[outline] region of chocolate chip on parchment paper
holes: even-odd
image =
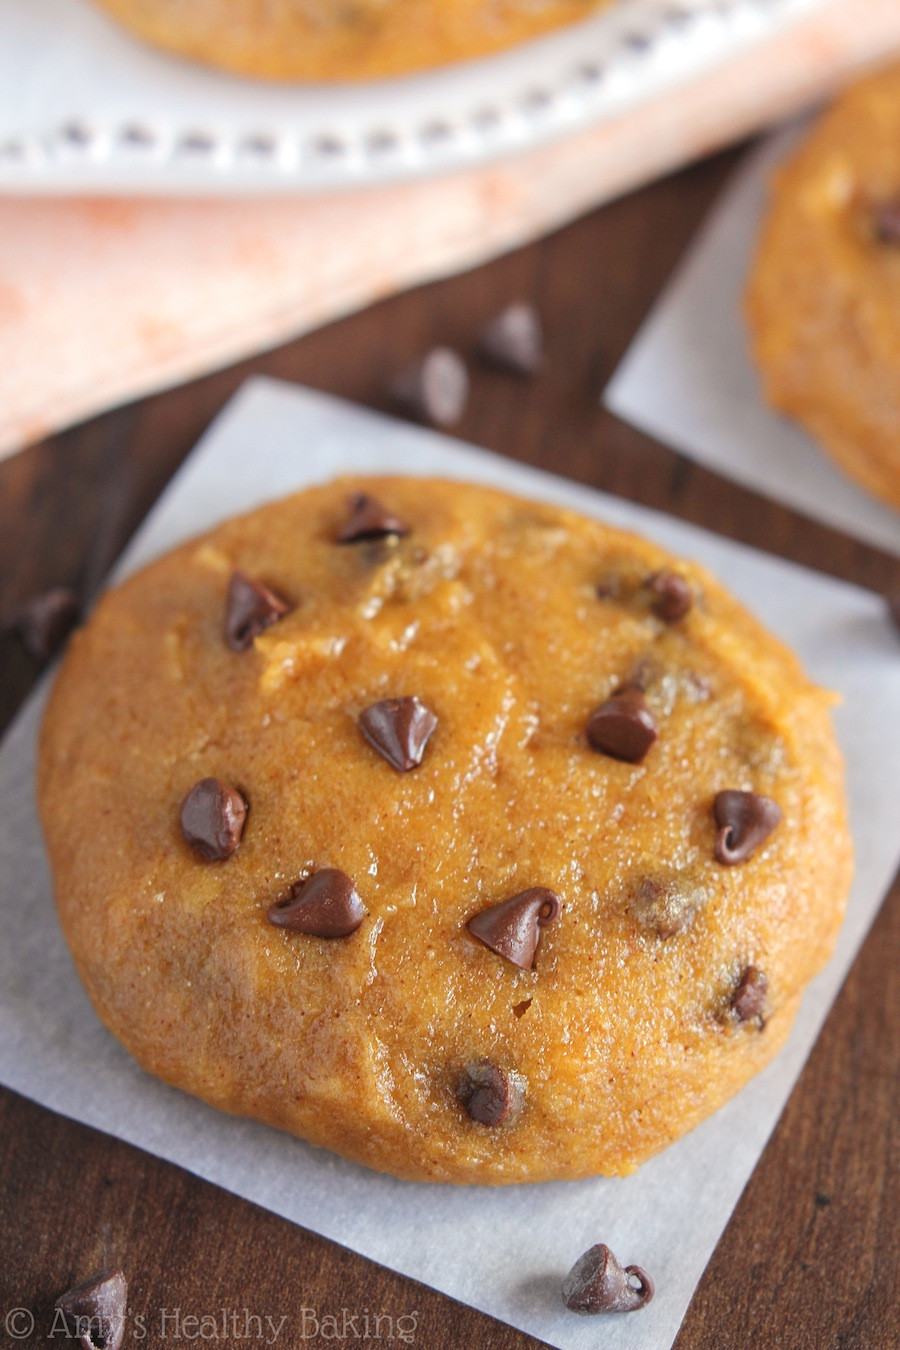
[[[632,1265],[623,1268],[606,1244],[591,1246],[577,1261],[564,1280],[562,1290],[564,1304],[574,1312],[589,1315],[632,1312],[640,1309],[650,1302],[654,1293],[653,1281],[640,1266]]]

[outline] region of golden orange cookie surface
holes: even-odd
[[[746,296],[754,355],[761,370],[766,398],[774,407],[798,420],[849,475],[894,507],[900,510],[900,64],[851,86],[818,122],[801,147],[777,173]]]
[[[355,80],[389,76],[488,54],[585,18],[611,0],[348,0],[193,0],[95,0],[142,39],[182,56],[251,76],[277,80]]]
[[[490,1184],[628,1171],[702,1120],[770,1059],[788,1033],[803,987],[829,956],[851,872],[839,756],[830,731],[829,697],[809,684],[793,656],[701,570],[640,539],[557,508],[462,484],[383,477],[317,487],[227,523],[156,562],[105,596],[71,646],[51,698],[41,739],[39,793],[61,921],[83,980],[102,1019],[149,1071],[223,1109],[261,1119],[371,1166],[409,1178]]]

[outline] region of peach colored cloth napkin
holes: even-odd
[[[900,52],[900,4],[894,0],[831,0],[824,8],[749,53],[626,116],[495,165],[443,178],[314,197],[226,200],[0,199],[0,455],[108,407],[185,380],[282,341],[414,283],[466,268],[538,236],[611,197],[803,106],[866,64]]]

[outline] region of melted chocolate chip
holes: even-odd
[[[513,374],[526,377],[535,375],[543,362],[543,337],[540,319],[534,307],[526,303],[516,303],[508,306],[487,325],[481,334],[476,347],[479,355],[494,365]]]
[[[359,717],[358,724],[363,735],[373,748],[384,757],[391,766],[400,772],[407,772],[421,763],[426,745],[438,722],[436,715],[416,696],[381,701],[368,707]]]
[[[27,653],[36,661],[46,663],[60,649],[80,618],[80,602],[75,592],[65,587],[57,587],[33,598],[18,610],[6,626],[16,633]]]
[[[698,911],[708,901],[708,892],[685,874],[674,872],[668,875],[660,874],[643,877],[638,881],[628,901],[629,910],[641,925],[655,933],[662,940],[667,940],[689,927]]]
[[[54,1305],[62,1314],[70,1337],[76,1338],[83,1350],[120,1350],[124,1339],[127,1298],[127,1282],[121,1269],[114,1269],[103,1273],[71,1289],[59,1297]]]
[[[385,539],[388,536],[404,536],[410,534],[410,527],[375,498],[367,494],[360,493],[350,496],[348,504],[350,513],[347,521],[337,536],[338,543],[344,544]]]
[[[772,799],[749,791],[727,790],[718,793],[714,800],[713,809],[716,822],[719,827],[715,845],[715,860],[725,865],[735,865],[748,861],[783,819],[781,809]]]
[[[890,201],[885,202],[875,207],[872,213],[872,227],[874,235],[879,242],[890,245],[900,246],[900,196]]]
[[[740,1021],[744,1022],[762,1017],[768,986],[766,974],[751,964],[743,972],[730,1000],[730,1007]]]
[[[342,938],[357,930],[368,913],[350,878],[340,870],[328,868],[319,871],[293,887],[288,898],[270,907],[267,914],[268,921],[274,925],[291,931],[322,938]]]
[[[259,634],[290,612],[291,606],[280,596],[264,585],[251,579],[240,570],[235,570],[231,577],[226,601],[225,638],[227,644],[234,652],[248,649]]]
[[[524,1083],[519,1075],[507,1073],[489,1061],[484,1060],[467,1066],[457,1089],[457,1094],[472,1120],[489,1127],[495,1127],[511,1122],[519,1113],[524,1097]]]
[[[544,887],[533,887],[520,892],[506,900],[480,911],[468,920],[466,927],[477,938],[496,953],[523,969],[532,969],[541,928],[555,922],[561,911],[560,899],[552,890]]]
[[[678,622],[688,614],[693,604],[693,593],[687,580],[679,574],[670,570],[661,570],[650,577],[645,584],[652,597],[652,607],[656,616],[668,624]]]
[[[207,777],[196,783],[183,800],[180,810],[181,829],[186,842],[208,862],[224,860],[233,854],[239,845],[244,827],[248,808],[245,799],[236,788],[217,778]]]
[[[635,687],[627,687],[619,691],[596,708],[589,717],[586,730],[588,740],[592,748],[616,759],[631,763],[640,762],[657,738],[658,733],[655,720],[646,703],[642,689]]]
[[[632,1265],[623,1268],[605,1244],[597,1244],[584,1253],[574,1265],[564,1280],[562,1288],[563,1300],[570,1310],[587,1315],[630,1312],[638,1310],[650,1302],[654,1293],[654,1285],[648,1274],[640,1266]],[[632,1278],[637,1280],[637,1285],[632,1283]]]
[[[453,426],[462,418],[468,401],[469,389],[469,376],[464,362],[457,352],[447,347],[436,347],[422,359],[399,376],[392,385],[391,394],[399,408],[416,419],[439,426]]]

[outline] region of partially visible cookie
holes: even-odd
[[[492,53],[584,18],[612,0],[459,0],[283,0],[95,0],[100,5],[145,40],[181,56],[246,75],[275,80],[326,81],[372,79],[445,64]]]
[[[900,64],[852,85],[818,122],[801,147],[777,173],[745,300],[754,355],[762,374],[765,396],[774,407],[801,422],[846,473],[894,507],[900,509]]]
[[[71,645],[48,706],[40,747],[39,796],[61,923],[98,1014],[149,1071],[217,1106],[266,1121],[373,1167],[417,1179],[491,1184],[627,1172],[701,1121],[773,1057],[791,1026],[803,988],[831,953],[851,869],[839,754],[831,733],[828,696],[808,683],[795,658],[702,570],[641,539],[564,510],[462,483],[387,478],[340,481],[300,493],[229,522],[157,561],[106,595]]]

